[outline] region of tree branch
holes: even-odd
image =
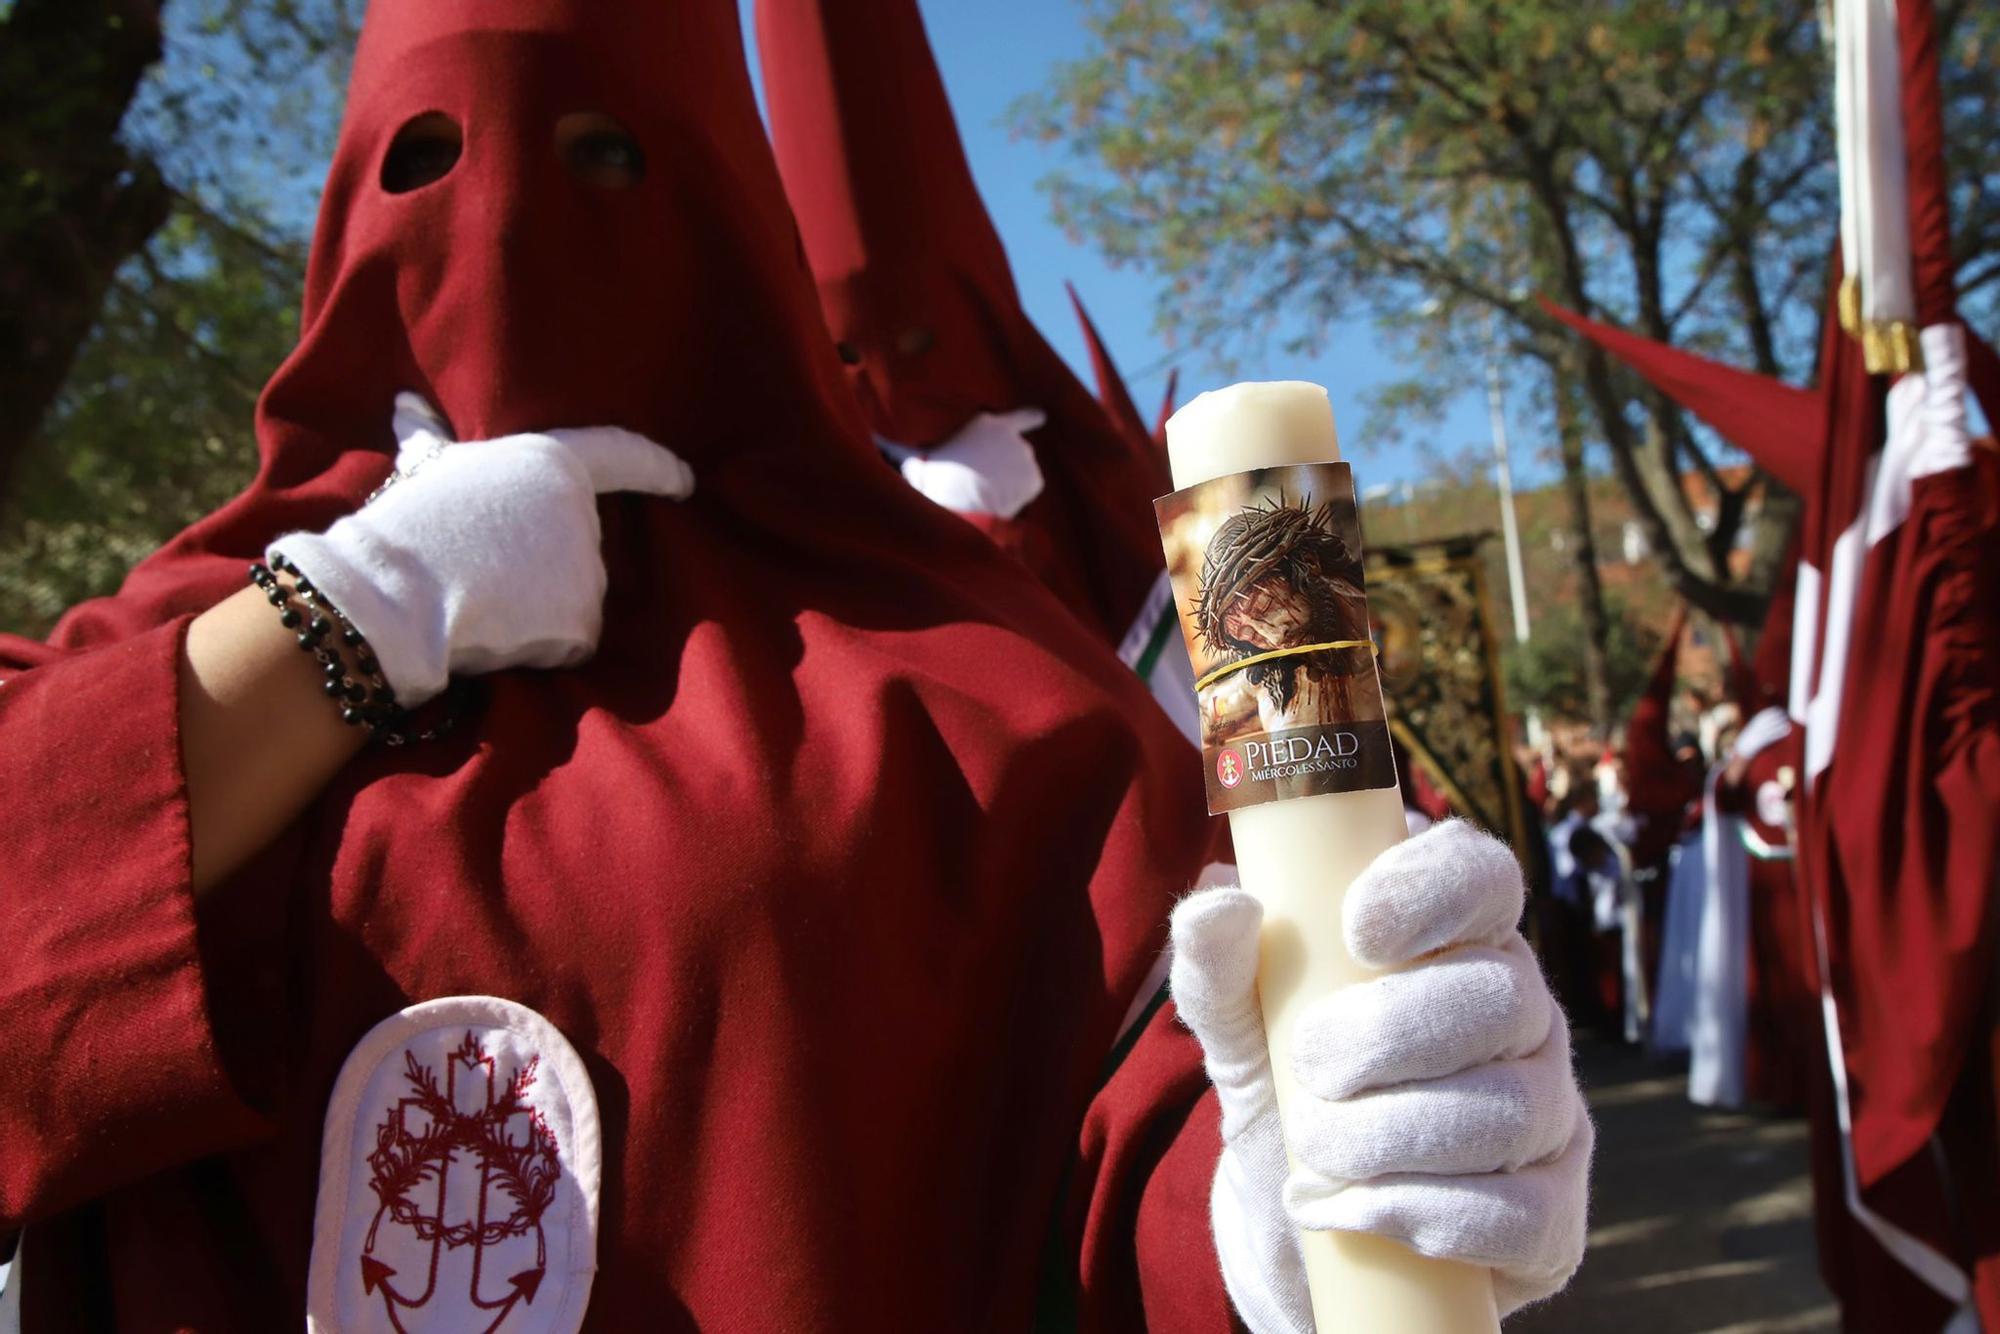
[[[254,380],[245,377],[235,363],[192,331],[183,327],[170,310],[160,304],[150,292],[121,276],[112,282],[115,289],[147,311],[156,326],[168,332],[175,340],[223,377],[232,389],[254,402],[262,391]],[[163,287],[172,285],[171,278],[162,273],[149,253],[142,251],[138,257],[150,283]]]

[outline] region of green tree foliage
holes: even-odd
[[[0,492],[58,394],[101,307],[111,273],[154,234],[167,217],[171,195],[155,164],[120,141],[119,128],[134,95],[161,52],[158,0],[21,0],[0,10]]]
[[[0,626],[32,634],[46,629],[63,610],[86,598],[113,590],[129,567],[190,521],[236,494],[254,471],[255,453],[250,428],[260,377],[280,360],[296,336],[296,265],[248,248],[239,238],[210,231],[183,208],[139,257],[120,272],[40,440],[21,463],[13,502],[0,520]]]
[[[1566,600],[1539,611],[1529,643],[1506,642],[1501,654],[1509,705],[1516,710],[1534,710],[1549,718],[1587,718],[1592,715],[1590,688],[1583,669],[1584,647],[1590,633],[1578,604]],[[1605,645],[1605,677],[1611,717],[1624,718],[1643,689],[1660,646],[1658,638],[1630,613],[1617,593],[1609,593],[1604,597],[1609,627]]]
[[[1080,166],[1049,182],[1058,217],[1116,259],[1150,266],[1172,280],[1159,315],[1166,330],[1186,342],[1224,348],[1272,334],[1309,347],[1366,319],[1410,352],[1415,374],[1382,402],[1408,422],[1477,373],[1490,311],[1511,364],[1536,364],[1581,393],[1593,430],[1680,591],[1729,620],[1755,617],[1762,590],[1733,582],[1724,558],[1761,477],[1724,485],[1713,442],[1595,351],[1579,353],[1531,301],[1535,290],[1664,340],[1798,380],[1806,378],[1836,217],[1829,74],[1815,0],[1748,5],[1706,0],[1080,0],[1100,44],[1018,109],[1024,131],[1069,145]],[[1989,128],[2000,121],[2000,11],[1965,0],[1938,0],[1959,195],[1956,216],[1975,319],[1992,313],[2000,288],[2000,193]],[[1716,514],[1696,515],[1678,476],[1705,472],[1723,498]],[[1784,534],[1758,534],[1768,569]]]
[[[254,472],[253,410],[260,387],[296,340],[300,286],[317,185],[335,133],[361,0],[185,0],[169,7],[164,53],[126,119],[122,137],[136,156],[156,165],[173,193],[169,217],[144,250],[116,271],[97,321],[37,439],[22,460],[0,520],[0,629],[39,634],[76,601],[114,590],[128,568],[191,520],[237,493]]]

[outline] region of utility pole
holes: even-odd
[[[1487,349],[1486,368],[1487,393],[1515,636],[1518,643],[1525,644],[1530,640],[1530,618],[1526,595],[1524,570],[1514,496],[1501,373],[1493,315],[1489,309],[1486,318]]]
[[[1531,630],[1524,569],[1513,486],[1498,342],[1493,312],[1489,309],[1485,316],[1487,397],[1515,638],[1520,645],[1529,643]],[[1525,717],[1528,744],[1538,750],[1544,747],[1546,738],[1538,711],[1530,708]]]

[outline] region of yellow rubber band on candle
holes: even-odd
[[[1286,648],[1259,653],[1213,670],[1196,681],[1195,688],[1199,692],[1215,682],[1239,671],[1267,661],[1326,651],[1365,647],[1378,652],[1375,642],[1368,639],[1332,641]]]

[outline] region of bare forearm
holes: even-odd
[[[400,402],[397,440],[420,458],[394,484],[320,534],[288,534],[282,542],[303,573],[326,588],[345,587],[365,605],[344,608],[361,616],[372,665],[364,673],[357,645],[349,683],[387,681],[405,705],[420,705],[444,689],[461,660],[488,671],[503,666],[550,667],[589,656],[600,632],[604,578],[597,496],[621,491],[683,499],[693,490],[693,474],[683,459],[648,439],[611,427],[504,437],[462,445],[431,434],[438,414],[412,397]],[[194,892],[202,896],[266,845],[307,806],[366,739],[364,729],[345,725],[325,694],[326,676],[259,589],[250,586],[194,620],[187,636],[180,715],[191,814]],[[393,585],[424,606],[369,595],[393,573]],[[373,693],[354,703],[378,708],[384,701]],[[457,609],[439,636],[447,607]]]
[[[181,669],[180,720],[189,799],[194,892],[202,896],[272,840],[300,812],[366,741],[365,730],[345,725],[322,691],[323,674],[310,654],[303,653],[259,589],[247,587],[191,622]]]

